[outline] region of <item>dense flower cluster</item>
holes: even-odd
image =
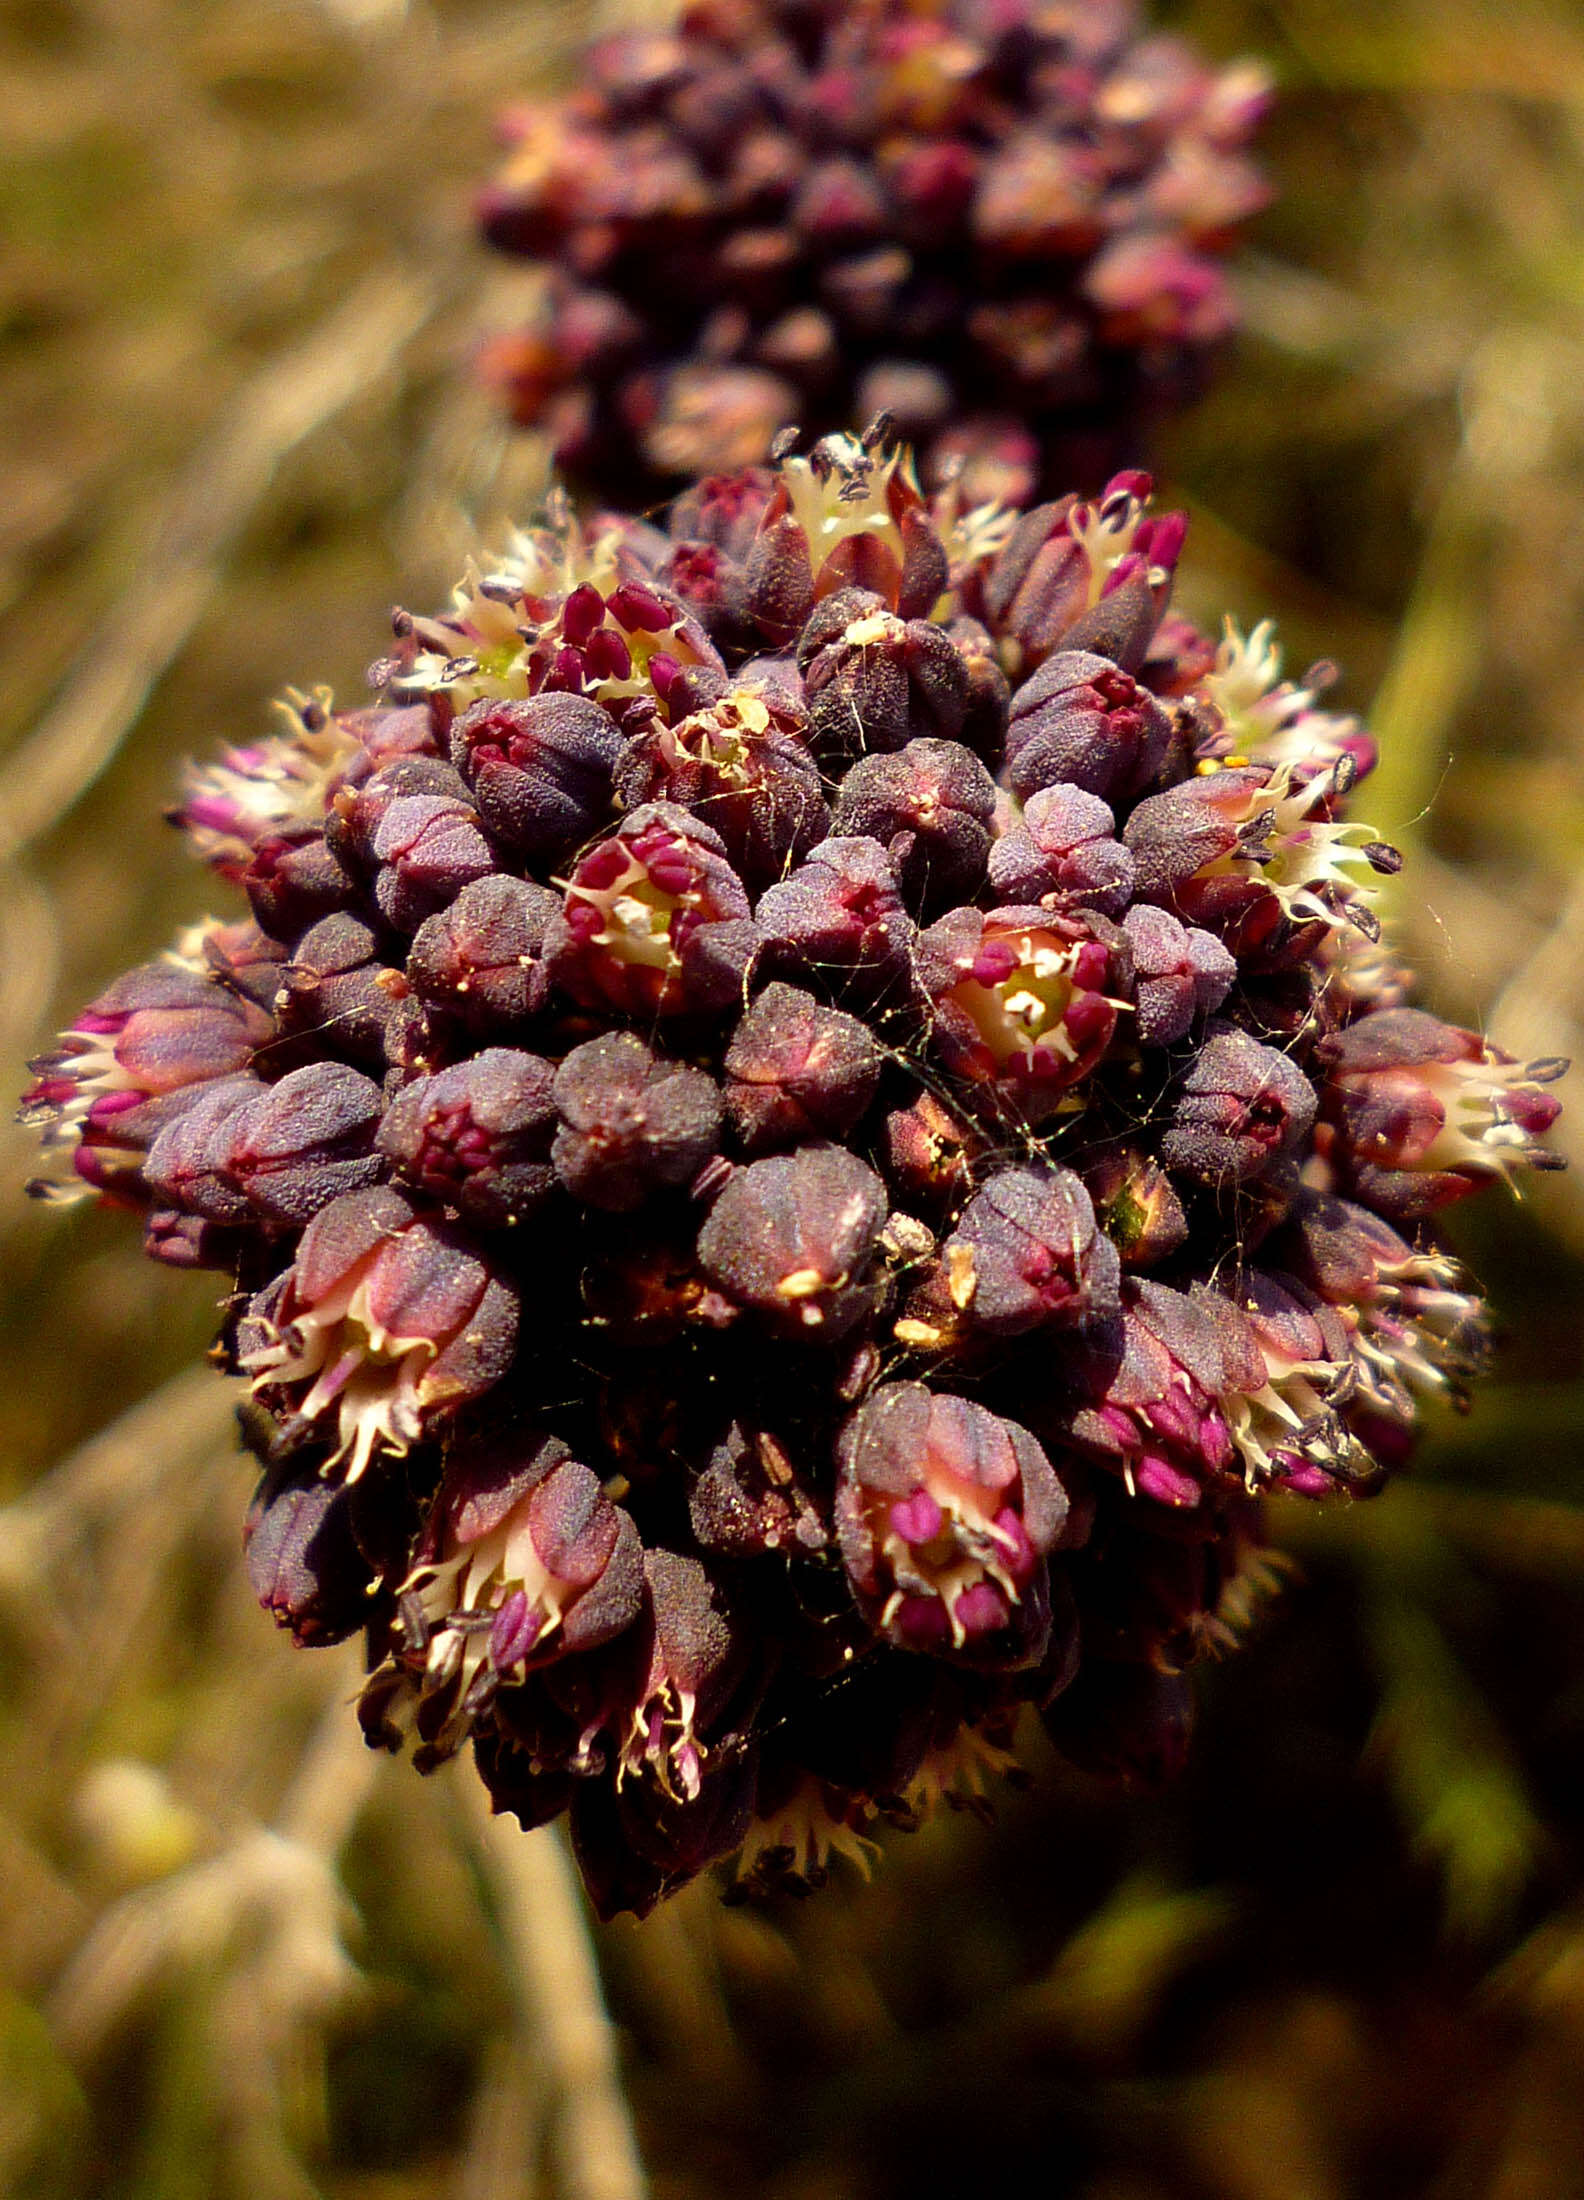
[[[740,1851],[740,1884],[816,1880],[881,1818],[910,1824],[937,1799],[976,1801],[1032,1714],[1077,1764],[1135,1782],[1169,1773],[1186,1746],[1191,1660],[1232,1640],[1270,1582],[1258,1500],[1363,1495],[1407,1452],[1422,1400],[1457,1396],[1482,1353],[1480,1301],[1432,1233],[1441,1206],[1548,1156],[1556,1063],[1525,1064],[1405,1003],[1370,903],[1396,855],[1347,814],[1371,741],[1281,674],[1268,631],[1210,642],[1168,608],[1183,528],[1137,475],[1020,515],[926,500],[880,424],[689,492],[669,524],[551,514],[435,619],[399,614],[370,709],[293,694],[281,733],[194,771],[178,819],[252,919],[207,923],[100,995],[37,1068],[25,1108],[69,1162],[63,1185],[141,1210],[156,1259],[231,1270],[223,1352],[250,1388],[245,1430],[265,1469],[249,1522],[249,1570],[263,1604],[304,1644],[367,1632],[366,1733],[432,1767],[470,1741],[495,1802],[532,1825],[565,1813],[599,1908],[643,1910],[716,1858]]]
[[[522,107],[507,118],[508,160],[481,205],[487,238],[542,265],[546,283],[535,322],[488,345],[483,362],[522,422],[546,430],[559,463],[611,495],[762,460],[782,422],[842,430],[884,408],[921,447],[927,481],[949,460],[968,460],[974,494],[1021,498],[1038,484],[1093,486],[1136,453],[1143,421],[1188,391],[1235,316],[1220,257],[1268,192],[1246,149],[1268,98],[1264,73],[1250,62],[1215,71],[1175,36],[1140,36],[1133,0],[865,0],[690,0],[673,31],[631,33],[595,45],[572,96]]]

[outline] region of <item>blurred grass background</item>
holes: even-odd
[[[1281,1516],[1297,1578],[1248,1653],[1205,1675],[1201,1743],[1188,1780],[1160,1802],[1118,1803],[1046,1760],[989,1822],[949,1816],[804,1907],[724,1909],[710,1886],[596,1941],[651,2189],[665,2200],[916,2200],[1014,2185],[1085,2200],[1569,2200],[1584,2172],[1584,1172],[1457,1217],[1461,1246],[1495,1291],[1506,1349],[1472,1419],[1437,1430],[1420,1472],[1373,1508]],[[496,529],[534,493],[537,455],[500,431],[465,367],[482,331],[509,324],[524,279],[474,246],[467,216],[497,105],[561,71],[588,16],[523,0],[4,0],[0,7],[0,1033],[13,1066],[102,982],[197,913],[205,888],[158,820],[185,752],[254,733],[287,681],[356,695],[391,601],[438,601],[472,526]],[[344,1653],[293,1654],[250,1604],[236,1553],[249,1472],[231,1453],[224,1386],[194,1367],[211,1330],[212,1281],[152,1271],[114,1217],[33,1209],[0,1199],[0,2191],[54,2200],[631,2198],[634,2189],[576,1975],[550,1850],[488,1837],[460,1781],[375,1762],[354,1738]],[[1190,504],[1189,608],[1280,618],[1291,669],[1332,656],[1387,743],[1370,818],[1412,845],[1399,917],[1434,1002],[1522,1053],[1584,1053],[1584,14],[1481,0],[1191,0],[1170,12],[1214,53],[1263,52],[1284,88],[1265,146],[1282,188],[1242,271],[1248,333],[1219,390],[1159,454],[1172,494]],[[20,1185],[30,1141],[7,1131],[4,1178]]]

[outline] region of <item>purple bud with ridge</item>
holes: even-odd
[[[798,636],[797,659],[809,701],[812,737],[822,754],[833,757],[894,752],[918,737],[954,742],[962,731],[969,699],[968,673],[961,657],[944,630],[927,619],[903,620],[886,608],[877,595],[862,589],[847,589],[823,600]]]
[[[466,885],[449,908],[425,921],[414,938],[405,973],[417,996],[475,1039],[506,1035],[543,1007],[550,986],[543,962],[547,937],[561,907],[560,897],[547,888],[502,873]]]
[[[999,768],[1004,753],[1011,698],[1010,684],[1001,665],[994,640],[982,622],[962,614],[947,621],[945,630],[958,654],[967,677],[967,703],[959,737],[993,772]]]
[[[513,701],[483,700],[472,705],[451,727],[452,758],[472,788],[484,825],[507,847],[541,863],[559,861],[602,823],[610,811],[613,773],[624,743],[614,720],[599,704],[581,695],[550,693]]]
[[[1214,933],[1183,926],[1167,911],[1142,903],[1129,910],[1121,923],[1132,953],[1137,1029],[1140,1043],[1146,1047],[1169,1046],[1184,1038],[1199,1017],[1219,1009],[1237,976],[1237,962]]]
[[[995,1337],[1015,1337],[1046,1325],[1069,1326],[1116,1313],[1121,1270],[1118,1252],[1097,1224],[1089,1193],[1071,1169],[1047,1166],[1005,1169],[990,1177],[966,1206],[944,1250],[945,1264],[970,1325]]]
[[[984,880],[996,797],[995,785],[982,763],[957,741],[917,739],[893,754],[864,756],[845,774],[831,820],[835,836],[867,836],[887,849],[909,903],[918,908],[940,908],[972,898]]]
[[[794,977],[818,969],[825,983],[864,1005],[904,1006],[912,1002],[915,927],[903,903],[895,867],[883,845],[867,836],[840,836],[823,841],[791,877],[762,894],[756,912],[771,965]]]
[[[187,1105],[171,1112],[149,1145],[140,1175],[153,1197],[164,1205],[214,1224],[233,1228],[256,1220],[244,1191],[223,1172],[223,1162],[231,1117],[268,1089],[253,1075],[240,1074],[208,1083],[191,1095]],[[378,1087],[374,1090],[378,1119]]]
[[[245,1564],[249,1582],[261,1607],[304,1648],[335,1644],[358,1632],[368,1621],[375,1574],[359,1543],[353,1517],[356,1491],[322,1479],[317,1470],[288,1469],[285,1475],[267,1474],[258,1487],[243,1528]]]
[[[847,1138],[868,1109],[877,1088],[883,1057],[878,1043],[863,1022],[841,1010],[822,1005],[800,989],[777,981],[766,988],[744,1015],[725,1056],[725,1106],[734,1131],[750,1155],[814,1140]]]
[[[1013,695],[1007,738],[1007,777],[1015,792],[1026,800],[1046,787],[1074,786],[1113,804],[1131,802],[1154,783],[1169,753],[1172,721],[1159,702],[1124,671],[1101,655],[1066,649],[1048,659]]]
[[[373,1149],[383,1104],[379,1085],[344,1064],[317,1061],[240,1097],[238,1104],[180,1118],[156,1141],[148,1162],[149,1181],[176,1203],[222,1223],[254,1218],[280,1229],[301,1227],[335,1198],[373,1186],[386,1173],[384,1160]]]
[[[382,915],[398,932],[415,933],[424,920],[450,904],[465,887],[494,873],[496,860],[471,804],[459,798],[437,795],[414,795],[397,798],[384,812],[372,842],[379,868],[374,883],[374,897]]]
[[[362,897],[360,883],[329,847],[324,830],[304,824],[259,839],[241,879],[256,921],[269,936],[290,945],[312,926],[336,911],[357,907]]]
[[[284,1036],[317,1035],[326,1048],[365,1063],[383,1065],[385,1036],[390,1020],[408,989],[403,971],[389,966],[381,959],[379,934],[362,918],[350,912],[337,912],[307,930],[280,971],[277,1011]]]
[[[813,1343],[837,1342],[876,1308],[880,1289],[873,1272],[888,1205],[882,1180],[857,1157],[837,1146],[807,1145],[793,1153],[752,1162],[729,1178],[700,1234],[697,1248],[705,1273],[729,1299],[757,1314],[775,1333]]]
[[[555,1181],[548,1154],[556,1117],[551,1095],[553,1066],[532,1054],[509,1048],[487,1048],[465,1061],[404,1086],[394,1095],[378,1134],[379,1150],[416,1189],[459,1211],[465,1220],[484,1228],[505,1228],[521,1222],[543,1202]]]
[[[445,801],[469,802],[468,788],[457,771],[442,759],[427,755],[399,757],[356,783],[348,783],[335,793],[325,815],[325,833],[331,850],[353,875],[367,880],[378,871],[382,858],[375,844],[382,825],[396,803],[418,797],[435,797]]]
[[[1116,839],[1113,815],[1106,802],[1078,787],[1059,783],[1034,793],[1024,806],[1021,823],[993,843],[988,862],[990,884],[998,899],[1009,904],[1092,908],[1113,919],[1121,916],[1131,898],[1134,878],[1132,857]]]
[[[1315,1121],[1316,1095],[1309,1081],[1288,1056],[1234,1029],[1221,1029],[1201,1047],[1180,1086],[1160,1149],[1166,1166],[1210,1184],[1245,1181],[1256,1176],[1305,1137]]]
[[[560,1120],[551,1150],[555,1171],[566,1188],[583,1203],[611,1212],[630,1212],[655,1192],[688,1186],[717,1148],[721,1122],[721,1094],[706,1071],[660,1058],[634,1034],[617,1033],[590,1040],[573,1049],[554,1075],[553,1098]]]

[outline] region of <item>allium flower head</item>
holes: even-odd
[[[366,1734],[428,1768],[469,1745],[497,1804],[531,1826],[565,1813],[596,1904],[638,1910],[737,1849],[744,1888],[814,1881],[945,1798],[981,1802],[1034,1716],[1077,1765],[1136,1786],[1167,1776],[1188,1746],[1191,1660],[1229,1647],[1276,1582],[1259,1540],[1264,1502],[1362,1498],[1407,1456],[1424,1403],[1461,1398],[1485,1351],[1480,1298],[1433,1233],[1444,1204],[1551,1160],[1557,1062],[1525,1063],[1405,1002],[1381,948],[1376,883],[1398,860],[1367,826],[1368,737],[1281,681],[1268,631],[1214,645],[1169,610],[1183,528],[1136,473],[1021,515],[926,498],[883,422],[684,496],[665,529],[611,515],[579,528],[563,503],[432,620],[399,614],[371,708],[295,705],[284,737],[192,776],[182,818],[199,854],[252,905],[106,987],[36,1069],[25,1103],[76,1190],[143,1213],[154,1257],[229,1274],[222,1342],[265,1473],[248,1523],[248,1572],[264,1607],[304,1645],[367,1630]],[[904,114],[954,112],[932,18],[918,20],[923,73],[886,79]],[[858,221],[862,178],[830,170],[822,218]]]
[[[545,281],[536,320],[488,345],[483,363],[521,421],[547,432],[558,462],[609,493],[761,462],[784,421],[837,430],[886,409],[925,451],[927,474],[966,462],[977,495],[1012,497],[1105,471],[1108,454],[1128,455],[1147,416],[1188,392],[1235,317],[1221,261],[1239,227],[1268,197],[1247,147],[1269,97],[1263,71],[1247,62],[1215,70],[1176,37],[1144,31],[1129,0],[1086,0],[1062,9],[895,0],[844,8],[832,0],[691,0],[672,30],[615,36],[590,49],[572,95],[516,108],[505,117],[506,161],[480,202],[486,238],[539,264]]]

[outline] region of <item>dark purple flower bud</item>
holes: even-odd
[[[743,1559],[781,1552],[793,1555],[818,1552],[827,1546],[831,1534],[819,1500],[804,1481],[784,1446],[769,1431],[733,1424],[693,1486],[689,1499],[690,1521],[695,1538],[703,1549],[720,1557]]]
[[[321,1647],[344,1640],[367,1624],[375,1573],[359,1542],[352,1515],[357,1491],[322,1479],[316,1467],[305,1474],[294,1466],[285,1473],[266,1474],[255,1495],[244,1528],[245,1561],[249,1582],[259,1603],[300,1647]]]
[[[1139,671],[1140,681],[1153,693],[1167,700],[1187,697],[1216,666],[1218,644],[1190,621],[1170,613],[1157,628],[1145,660]]]
[[[699,1257],[708,1276],[731,1300],[753,1311],[777,1333],[811,1342],[836,1342],[874,1309],[880,1287],[872,1274],[887,1213],[885,1188],[873,1170],[839,1147],[809,1145],[792,1154],[753,1162],[731,1176],[698,1237]]]
[[[1133,1149],[1112,1147],[1084,1166],[1085,1181],[1103,1227],[1127,1267],[1148,1267],[1181,1249],[1190,1230],[1182,1204],[1167,1172],[1155,1160]]]
[[[391,807],[404,799],[427,796],[468,803],[469,790],[458,772],[442,759],[430,755],[402,756],[354,784],[345,785],[332,799],[325,818],[325,831],[330,850],[352,875],[369,879],[379,870],[381,859],[375,843],[382,824]]]
[[[542,1008],[549,989],[543,958],[548,932],[560,912],[560,898],[549,889],[511,876],[495,875],[465,887],[448,909],[426,920],[414,938],[405,973],[417,996],[477,1039],[504,1035]]]
[[[1113,813],[1099,797],[1074,786],[1058,783],[1033,794],[1025,805],[1021,823],[997,840],[989,851],[989,884],[1001,901],[1022,906],[1089,907],[1115,919],[1126,909],[1133,889],[1133,862],[1127,850],[1116,840]]]
[[[785,686],[760,680],[751,685],[739,678],[739,684],[708,706],[669,725],[659,718],[628,742],[616,771],[617,793],[629,807],[660,800],[703,816],[718,836],[734,869],[752,891],[781,877],[827,834],[830,820],[817,764],[804,738],[808,718],[800,700]]]
[[[819,1139],[842,1140],[854,1129],[875,1097],[883,1057],[878,1043],[859,1019],[819,1003],[802,990],[779,982],[769,985],[744,1015],[725,1057],[725,1106],[733,1129],[750,1155]]]
[[[361,898],[359,883],[328,846],[323,830],[303,824],[259,839],[241,881],[256,919],[266,933],[290,945],[310,927],[335,911],[356,907]]]
[[[963,909],[944,916],[920,937],[919,973],[936,1007],[932,1041],[955,1074],[994,1089],[999,1102],[1028,1122],[1043,1120],[1059,1107],[1063,1094],[1099,1064],[1115,1029],[1117,1005],[1104,989],[1111,983],[1111,953],[1086,922],[1042,909],[982,911]]]
[[[345,1479],[357,1480],[378,1448],[403,1453],[443,1415],[490,1388],[510,1367],[516,1344],[519,1304],[514,1290],[460,1228],[422,1215],[408,1199],[387,1186],[338,1198],[308,1224],[291,1270],[255,1302],[242,1366],[267,1406],[290,1416],[293,1428],[329,1422],[338,1434],[334,1458],[350,1457]]]
[[[632,1210],[657,1191],[689,1185],[717,1147],[721,1122],[721,1092],[706,1071],[656,1057],[646,1043],[630,1033],[608,1034],[575,1047],[554,1075],[553,1098],[561,1119],[553,1144],[554,1168],[566,1188],[584,1203],[615,1213]]]
[[[248,919],[224,924],[208,920],[182,936],[181,961],[188,967],[204,971],[226,992],[241,997],[267,1013],[277,1010],[286,950]]]
[[[745,892],[714,831],[673,804],[646,804],[583,857],[572,874],[563,905],[545,940],[545,964],[554,985],[585,1006],[637,1018],[718,1012],[740,996],[760,942]]]
[[[435,795],[398,797],[384,812],[372,843],[379,866],[373,893],[381,914],[396,930],[413,934],[427,918],[451,903],[466,886],[493,873],[497,863],[471,804],[458,798]]]
[[[1087,603],[1089,576],[1083,556],[1065,523],[1079,500],[1072,496],[1037,506],[1022,515],[990,569],[985,596],[995,632],[1011,634],[1019,645],[1023,668],[1030,669],[1048,656]]]
[[[824,982],[860,1003],[902,1007],[912,1001],[915,927],[904,906],[894,865],[882,845],[866,837],[846,836],[825,840],[790,878],[762,894],[755,913],[771,964],[794,977],[818,971]]]
[[[259,1218],[278,1229],[299,1228],[333,1200],[376,1184],[386,1172],[384,1160],[373,1149],[383,1104],[379,1085],[343,1064],[316,1061],[265,1087],[237,1079],[237,1092],[211,1093],[206,1104],[187,1111],[163,1132],[150,1152],[145,1175],[163,1199],[221,1224]]]
[[[305,933],[279,972],[278,1015],[283,1036],[318,1035],[327,1048],[361,1062],[384,1064],[386,1030],[396,1009],[408,990],[403,971],[385,964],[379,954],[379,934],[361,918],[347,911],[324,918]]]
[[[918,737],[955,742],[963,727],[969,696],[968,672],[962,658],[942,628],[925,619],[904,620],[886,609],[879,596],[858,587],[828,597],[818,605],[799,636],[797,658],[809,701],[812,735],[822,754],[838,757],[897,751]]]
[[[942,907],[972,898],[984,880],[996,795],[995,785],[982,763],[956,740],[912,740],[896,754],[864,756],[845,774],[831,822],[837,836],[864,836],[886,847],[907,897],[915,907]]]
[[[1050,1617],[1044,1558],[1061,1542],[1069,1511],[1067,1495],[1039,1445],[1027,1430],[962,1397],[931,1392],[922,1382],[885,1385],[848,1422],[839,1441],[836,1519],[843,1560],[861,1606],[877,1629],[900,1648],[998,1666],[1037,1665],[1049,1639]]]
[[[379,1149],[409,1183],[432,1198],[457,1209],[464,1219],[486,1229],[518,1224],[541,1204],[555,1181],[548,1154],[556,1118],[552,1096],[553,1065],[531,1054],[508,1048],[487,1048],[466,1061],[403,1087],[393,1097],[378,1136]]]
[[[506,846],[542,863],[559,861],[603,823],[611,807],[612,774],[622,748],[621,734],[609,712],[583,695],[538,694],[521,701],[478,701],[451,728],[452,757],[472,788],[483,823]]]
[[[1089,1193],[1071,1170],[1047,1166],[1002,1170],[988,1180],[966,1206],[943,1253],[970,1325],[995,1337],[1014,1337],[1045,1325],[1068,1326],[1117,1312],[1121,1267],[1116,1249],[1097,1225]]]
[[[740,565],[747,557],[775,488],[775,477],[767,468],[752,466],[734,473],[713,472],[683,491],[672,504],[667,518],[668,531],[676,542],[697,542],[720,548],[732,562]]]
[[[1130,675],[1101,655],[1068,649],[1048,658],[1012,696],[1007,737],[1007,776],[1016,794],[1025,799],[1056,785],[1076,787],[1115,805],[1131,802],[1156,782],[1171,744],[1172,722],[1162,705]]]
[[[143,1156],[162,1128],[189,1105],[204,1085],[243,1074],[274,1033],[273,1021],[254,1001],[173,960],[140,966],[119,978],[83,1011],[55,1050],[31,1062],[36,1081],[21,1096],[20,1121],[40,1127],[46,1147],[70,1148],[73,1176],[67,1187],[40,1182],[35,1196],[61,1198],[96,1191],[110,1197],[137,1198]]]
[[[1508,1177],[1519,1167],[1556,1168],[1561,1161],[1539,1142],[1560,1112],[1550,1086],[1568,1066],[1552,1059],[1522,1065],[1475,1033],[1448,1025],[1421,1010],[1393,1007],[1366,1016],[1320,1044],[1329,1068],[1322,1094],[1332,1150],[1346,1180],[1374,1205],[1396,1218],[1416,1218],[1467,1194],[1494,1175]]]
[[[207,1269],[234,1272],[245,1248],[241,1232],[170,1208],[151,1208],[146,1219],[143,1246],[146,1256],[160,1264],[183,1270]]]
[[[1226,1028],[1211,1036],[1196,1055],[1172,1106],[1169,1127],[1160,1146],[1165,1165],[1212,1185],[1254,1178],[1307,1134],[1315,1120],[1316,1096],[1309,1081],[1286,1054],[1261,1044],[1242,1032]]]
[[[171,1112],[150,1143],[141,1174],[153,1197],[176,1209],[218,1225],[238,1226],[257,1221],[244,1192],[221,1171],[232,1117],[267,1090],[254,1075],[240,1074],[208,1083],[191,1095],[187,1105]],[[377,1121],[378,1091],[375,1087]]]
[[[1159,1672],[1148,1666],[1085,1659],[1075,1683],[1042,1712],[1043,1724],[1058,1751],[1080,1769],[1115,1782],[1129,1792],[1152,1793],[1172,1783],[1186,1764],[1195,1718],[1191,1682],[1181,1673]]]
[[[1122,927],[1131,949],[1135,988],[1136,1026],[1141,1046],[1170,1046],[1185,1037],[1198,1017],[1219,1009],[1237,976],[1237,963],[1216,935],[1196,928],[1185,928],[1165,910],[1142,904],[1127,911]]]

